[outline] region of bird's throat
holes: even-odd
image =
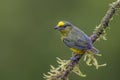
[[[67,32],[64,30],[59,31],[61,32],[61,36],[67,36]]]

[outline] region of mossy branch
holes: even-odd
[[[108,26],[109,22],[115,13],[120,7],[120,0],[116,0],[118,1],[112,3],[111,5],[110,3],[110,7],[103,18],[102,17],[101,23],[97,26],[97,30],[90,36],[92,40],[93,44],[101,35],[101,33],[102,35],[104,31]]]
[[[59,64],[58,68],[56,68],[52,66],[50,67],[52,68],[50,72],[47,73],[50,75],[45,75],[44,73],[44,78],[47,80],[68,80],[68,75],[71,71],[74,72],[79,75],[85,77],[85,75],[83,75],[78,67],[78,63],[79,61],[83,56],[83,55],[85,56],[85,60],[86,60],[86,56],[88,57],[88,61],[87,59],[86,64],[90,66],[93,65],[97,68],[95,69],[98,69],[98,67],[104,66],[107,64],[99,65],[95,57],[91,54],[84,54],[85,52],[84,53],[79,55],[80,54],[75,54],[71,57],[75,57],[77,59],[75,60],[61,60],[60,58],[56,58],[59,60],[57,61],[60,65]],[[100,23],[96,28],[92,35],[90,37],[93,43],[98,39],[102,37],[104,40],[105,38],[105,30],[108,26],[111,19],[115,13],[120,7],[120,0],[118,0],[116,1],[111,4],[110,3],[110,7],[103,18],[102,19]],[[93,62],[91,65],[90,62],[93,61]]]

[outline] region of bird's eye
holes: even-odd
[[[68,26],[65,25],[61,27],[65,28]]]

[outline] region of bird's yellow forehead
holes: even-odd
[[[61,22],[58,22],[57,26],[60,27],[64,26],[65,23],[63,21],[59,21]]]

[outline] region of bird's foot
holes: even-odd
[[[74,56],[73,56],[70,58],[72,61],[76,61],[78,59]]]

